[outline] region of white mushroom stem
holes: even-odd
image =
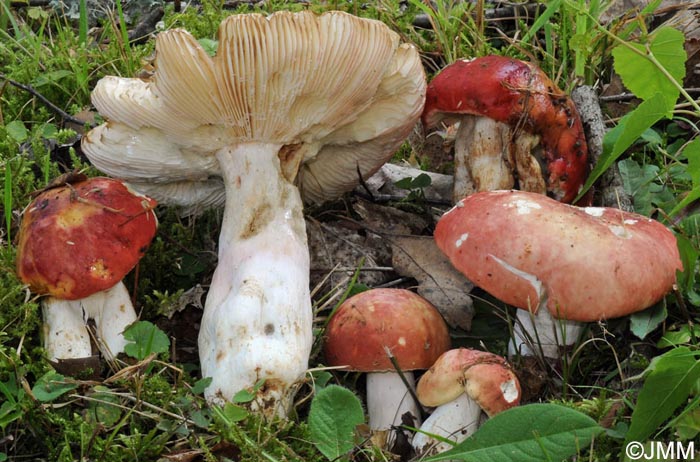
[[[461,117],[455,140],[455,176],[453,194],[454,203],[475,191],[480,191],[512,188],[514,183],[510,144],[511,131],[507,125],[486,117],[467,115]]]
[[[366,379],[367,408],[370,428],[376,437],[375,442],[383,447],[392,447],[394,435],[390,430],[393,426],[402,426],[402,416],[408,411],[414,418],[414,426],[419,426],[421,422],[419,409],[415,401],[398,373],[389,371],[390,372],[376,372],[368,373]],[[404,377],[409,384],[414,384],[414,374],[409,371],[402,371]]]
[[[482,411],[481,406],[466,394],[461,394],[458,398],[435,408],[431,414],[425,421],[413,438],[412,444],[417,454],[422,455],[441,453],[451,448],[451,444],[435,439],[433,435],[447,439],[456,444],[461,442],[473,434],[478,428]]]
[[[513,337],[508,346],[509,357],[519,354],[525,356],[540,356],[540,352],[546,358],[557,359],[561,357],[560,351],[561,347],[573,345],[578,339],[586,323],[554,318],[546,307],[542,304],[535,315],[526,310],[517,310],[516,321],[513,327]]]
[[[44,345],[50,360],[82,358],[92,355],[90,337],[86,324],[91,318],[95,323],[97,345],[103,355],[109,360],[125,350],[126,341],[122,334],[125,328],[137,319],[128,291],[121,281],[111,288],[78,300],[62,300],[52,297],[47,297],[42,300],[42,308],[44,323]]]
[[[513,327],[513,338],[508,346],[508,353],[510,357],[519,354],[525,356],[540,356],[540,352],[544,358],[560,359],[560,347],[574,344],[580,335],[585,324],[580,322],[554,318],[547,307],[548,301],[546,290],[542,282],[534,275],[521,270],[490,254],[492,259],[512,274],[530,283],[538,297],[536,315],[525,309],[518,309],[516,322]],[[532,204],[521,202],[516,205],[526,214]]]
[[[297,188],[283,176],[278,155],[281,146],[276,144],[244,143],[222,149],[216,153],[225,182],[226,198],[223,221],[219,239],[219,258],[206,301],[199,337],[199,349],[203,377],[210,377],[212,381],[205,394],[209,402],[220,403],[229,400],[239,391],[253,387],[259,380],[265,380],[253,405],[268,415],[284,416],[290,407],[295,384],[302,378],[307,368],[312,342],[312,313],[309,290],[309,261],[301,199]]]

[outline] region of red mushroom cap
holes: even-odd
[[[17,259],[17,270],[20,278],[29,285],[33,292],[71,300],[80,299],[114,286],[133,268],[145,252],[156,232],[157,220],[153,210],[156,204],[152,199],[132,192],[121,182],[113,179],[99,177],[76,183],[47,189],[37,196],[24,213],[20,229]]]
[[[554,84],[544,72],[532,64],[511,58],[491,55],[470,60],[460,60],[444,68],[429,84],[422,119],[423,124],[426,128],[434,126],[444,118],[452,118],[456,115],[465,114],[484,116],[540,136],[549,173],[547,189],[558,199],[564,202],[571,202],[576,197],[588,174],[588,151],[582,124],[575,106],[569,97]]]
[[[396,359],[400,368],[406,371],[418,369],[426,369],[432,365],[436,358],[450,347],[450,339],[447,326],[436,308],[425,299],[411,291],[402,289],[371,289],[348,298],[337,310],[328,323],[326,332],[325,355],[328,364],[336,366],[348,365],[350,370],[365,372],[374,372],[395,370],[385,348],[389,349]]]
[[[474,194],[462,200],[439,220],[434,234],[437,245],[448,257],[454,266],[475,284],[506,303],[535,312],[546,294],[548,309],[555,318],[587,322],[623,316],[646,308],[661,299],[672,287],[676,279],[676,270],[683,270],[674,235],[662,224],[646,217],[612,208],[578,207],[563,204],[540,194],[518,191],[488,191]]]
[[[425,374],[419,380],[416,391],[419,400],[423,405],[432,407],[439,406],[455,399],[463,393],[467,393],[490,417],[507,409],[518,405],[521,398],[521,390],[518,378],[504,358],[492,353],[464,348],[450,350],[441,355]]]

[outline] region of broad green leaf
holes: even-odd
[[[619,161],[617,165],[624,185],[625,192],[632,196],[634,204],[634,211],[645,216],[650,216],[657,205],[666,201],[673,199],[673,195],[662,185],[654,181],[658,178],[659,172],[659,167],[651,164],[640,165],[632,159],[628,158]]]
[[[211,417],[210,413],[208,409],[202,409],[200,410],[196,410],[189,415],[190,419],[198,426],[201,428],[208,428],[211,423]],[[190,435],[189,430],[185,429],[185,436]]]
[[[700,139],[697,138],[692,141],[683,149],[683,153],[687,159],[688,163],[686,171],[691,176],[692,186],[691,191],[669,212],[669,216],[673,217],[684,208],[696,200],[700,199]]]
[[[591,443],[592,439],[604,430],[593,419],[578,411],[559,405],[546,403],[526,405],[512,408],[489,419],[469,438],[446,452],[424,459],[427,462],[445,460],[458,460],[474,462],[540,462],[548,460],[559,461],[576,454]]]
[[[355,445],[355,429],[358,425],[363,424],[365,420],[361,402],[350,390],[337,385],[329,385],[317,392],[312,401],[308,418],[308,423],[312,442],[316,445],[320,452],[330,460],[336,459],[350,451]]]
[[[233,423],[241,421],[247,418],[249,413],[245,408],[229,402],[225,404],[222,411],[222,415],[226,418],[229,423]]]
[[[5,129],[8,136],[18,143],[22,143],[28,139],[29,132],[23,122],[19,120],[15,120],[10,122],[5,125]]]
[[[623,45],[619,45],[612,50],[615,71],[620,75],[625,85],[630,91],[643,100],[647,100],[657,94],[663,95],[664,106],[669,113],[673,108],[679,94],[678,86],[682,81],[685,74],[685,62],[687,57],[684,47],[684,36],[682,32],[670,27],[661,27],[649,36],[649,43],[645,45],[627,42]],[[671,81],[657,66],[649,57],[653,56],[675,81]]]
[[[122,410],[119,406],[121,401],[118,396],[111,392],[109,388],[100,385],[94,387],[94,392],[90,397],[93,399],[89,401],[88,410],[88,417],[97,422],[98,422],[106,427],[110,427],[117,423],[121,418]]]
[[[680,417],[675,423],[675,427],[678,437],[682,440],[687,440],[695,438],[700,432],[700,407],[696,407]]]
[[[124,332],[124,338],[131,342],[126,344],[124,350],[126,354],[141,361],[152,353],[163,353],[168,352],[170,345],[169,339],[165,333],[152,323],[148,321],[138,321],[129,326]]]
[[[630,316],[630,331],[641,340],[645,339],[647,335],[656,329],[667,317],[667,312],[665,300],[662,299],[660,302],[640,312],[635,313]]]
[[[4,401],[0,406],[0,430],[4,431],[7,425],[16,420],[20,418],[24,413],[20,407],[16,403],[12,403],[8,401]]]
[[[62,375],[54,371],[50,371],[39,378],[32,389],[33,396],[40,402],[49,402],[54,400],[66,393],[71,391],[78,387],[75,381],[66,378]]]
[[[626,436],[626,441],[643,441],[650,437],[659,426],[670,417],[673,413],[688,397],[691,390],[695,383],[700,377],[700,362],[697,358],[699,352],[694,352],[686,347],[678,347],[654,359],[649,368],[650,372],[647,376],[637,398],[637,402],[631,418],[630,428]]]
[[[411,188],[411,184],[413,179],[412,177],[405,177],[393,183],[395,186],[402,189],[406,189],[407,190]]]
[[[661,338],[657,343],[657,348],[663,348],[674,347],[689,343],[693,337],[700,337],[700,328],[693,325],[692,327],[686,324],[679,327],[678,330],[670,331],[665,332]]]
[[[317,392],[322,388],[326,386],[333,377],[333,376],[329,371],[325,370],[317,370],[311,372],[312,379],[315,391]]]
[[[261,389],[265,382],[265,379],[261,379],[253,385],[252,389],[243,389],[239,391],[232,397],[231,402],[240,404],[248,403],[254,400],[257,395],[257,392]]]
[[[204,393],[205,389],[210,385],[213,379],[210,377],[206,377],[196,381],[191,390],[193,394],[198,395]]]
[[[432,181],[431,177],[425,173],[421,173],[411,180],[411,189],[418,189],[427,187],[431,185]]]
[[[686,293],[694,293],[695,279],[695,269],[696,263],[700,255],[700,253],[691,240],[681,234],[676,235],[679,252],[684,270],[683,272],[677,272],[677,282],[680,290]]]
[[[660,93],[656,93],[654,96],[643,102],[636,108],[627,114],[619,121],[618,125],[606,133],[603,144],[603,152],[579,194],[577,200],[581,198],[590,187],[647,129],[663,118],[667,116],[664,106],[664,99]]]

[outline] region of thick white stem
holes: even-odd
[[[475,116],[463,116],[456,134],[455,143],[455,167],[453,197],[454,203],[473,192],[504,189],[511,189],[514,184],[511,162],[510,141],[510,128],[504,124],[485,117]]]
[[[393,444],[394,438],[393,432],[390,431],[392,426],[399,426],[403,424],[402,417],[408,411],[413,417],[413,426],[418,427],[420,423],[420,412],[416,403],[412,397],[398,373],[394,372],[367,373],[366,382],[367,406],[370,428],[375,435],[374,441],[379,445],[388,448]],[[404,371],[403,375],[409,384],[414,384],[414,373]]]
[[[457,444],[473,434],[478,427],[482,412],[480,406],[465,393],[454,400],[437,407],[425,421],[413,438],[412,444],[418,456],[443,452],[453,447],[449,444],[438,440],[429,435],[436,435],[450,440]]]
[[[108,360],[123,352],[126,341],[122,334],[125,328],[137,319],[128,291],[121,281],[113,287],[79,300],[59,300],[49,296],[42,301],[45,335],[45,347],[51,360],[87,357],[91,355],[90,336],[86,326],[89,319],[94,320],[98,347]]]
[[[585,323],[554,318],[545,306],[540,306],[536,316],[526,310],[518,310],[516,321],[513,328],[513,338],[509,344],[509,356],[513,356],[517,353],[526,356],[540,356],[540,347],[542,354],[545,358],[560,359],[560,347],[574,344],[578,339],[584,327]]]
[[[62,300],[52,297],[44,297],[41,302],[43,319],[44,346],[49,360],[81,358],[91,356],[91,347],[90,336],[84,319],[80,300]]]
[[[312,313],[309,290],[309,261],[301,199],[297,188],[283,177],[278,157],[279,145],[250,143],[222,149],[217,154],[226,187],[226,202],[219,242],[219,258],[207,298],[199,336],[199,346],[202,375],[213,379],[205,394],[210,402],[220,403],[230,399],[240,390],[249,389],[263,379],[264,384],[252,406],[261,410],[267,415],[286,415],[293,397],[294,387],[306,371],[312,343]]]

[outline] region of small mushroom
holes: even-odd
[[[417,395],[422,405],[436,408],[421,426],[420,431],[414,436],[412,444],[418,454],[423,455],[429,452],[442,452],[452,447],[449,443],[436,441],[431,435],[436,435],[450,440],[455,443],[461,442],[476,431],[483,410],[489,417],[520,404],[521,391],[518,379],[504,358],[492,353],[464,348],[450,350],[441,355],[419,381],[417,387]]]
[[[459,128],[455,137],[455,187],[453,197],[454,202],[475,191],[510,189],[517,185],[519,189],[547,194],[566,203],[573,201],[584,182],[588,171],[587,147],[582,124],[575,106],[569,97],[556,86],[543,71],[532,64],[512,58],[492,55],[468,60],[459,60],[444,68],[429,84],[422,119],[424,128],[433,127],[445,119],[459,121]]]
[[[387,161],[415,126],[424,104],[425,77],[416,48],[399,42],[399,36],[381,22],[334,11],[317,16],[309,11],[294,13],[283,11],[267,16],[252,14],[230,16],[220,24],[218,52],[212,58],[185,30],[170,30],[157,35],[155,71],[148,80],[108,77],[99,81],[91,97],[96,107],[109,122],[92,130],[83,138],[82,149],[97,168],[121,178],[164,203],[192,207],[225,204],[218,251],[219,261],[208,292],[199,335],[199,352],[203,376],[213,379],[205,394],[209,402],[220,403],[264,380],[252,405],[268,415],[284,416],[291,406],[294,391],[307,369],[313,338],[309,278],[310,271],[302,201],[321,202],[348,191]]]
[[[79,358],[91,356],[91,343],[86,324],[89,319],[94,320],[99,349],[106,358],[112,358],[123,351],[126,342],[121,332],[137,318],[127,290],[121,280],[134,267],[145,252],[156,232],[157,219],[153,209],[156,204],[154,200],[132,191],[123,183],[114,179],[98,177],[75,183],[57,186],[41,192],[25,210],[21,223],[17,253],[17,272],[22,281],[28,284],[31,291],[46,296],[41,300],[44,322],[44,345],[51,360]]]
[[[369,424],[379,445],[389,447],[394,439],[389,433],[392,426],[401,424],[403,414],[410,411],[416,426],[420,424],[420,412],[391,360],[392,355],[408,383],[413,386],[414,380],[413,371],[426,369],[432,365],[438,357],[450,347],[450,339],[447,326],[436,308],[420,296],[408,290],[382,288],[365,291],[348,298],[335,312],[327,325],[324,350],[327,363],[331,366],[346,366],[347,370],[367,373],[366,389]]]
[[[577,340],[578,332],[565,332],[564,328],[582,322],[589,322],[624,316],[645,309],[658,301],[671,289],[682,266],[674,234],[660,223],[641,215],[610,208],[569,206],[539,194],[521,191],[493,191],[474,194],[463,199],[441,217],[434,234],[437,245],[448,257],[454,266],[475,284],[499,299],[522,310],[517,315],[523,321],[516,324],[514,350],[525,354],[532,353],[523,342],[537,338],[545,357],[559,358],[559,346],[564,339],[570,344]],[[520,325],[530,324],[531,319],[536,325],[533,331],[519,333]]]

